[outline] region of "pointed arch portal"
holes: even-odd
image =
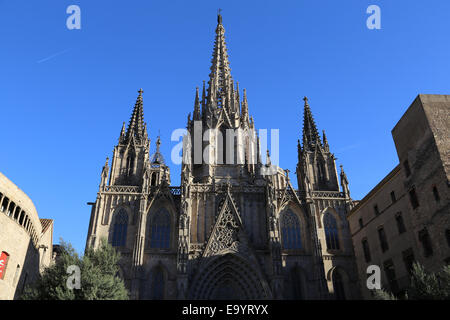
[[[191,288],[191,298],[203,300],[217,299],[238,300],[265,299],[269,298],[268,294],[263,285],[261,280],[255,271],[248,262],[234,254],[229,253],[221,256],[216,256],[204,266],[195,280]]]

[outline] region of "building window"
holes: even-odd
[[[424,253],[424,256],[427,257],[431,256],[433,254],[433,250],[430,237],[427,229],[425,228],[420,231],[419,232],[419,241],[421,242]]]
[[[359,220],[359,225],[362,230],[363,227],[363,221],[361,217]]]
[[[382,227],[378,229],[378,233],[380,244],[383,253],[389,249],[388,243],[387,241],[385,232],[383,227]]]
[[[7,252],[3,251],[2,250],[0,257],[0,280],[4,279],[9,258],[9,254]]]
[[[413,209],[417,209],[415,208],[419,207],[419,204],[416,192],[414,186],[409,192],[410,201],[413,208]]]
[[[406,177],[409,177],[411,173],[411,172],[408,160],[405,160],[403,164],[404,164],[404,166]]]
[[[9,200],[7,197],[4,197],[2,202],[1,205],[1,211],[5,211],[7,207]]]
[[[130,177],[133,174],[134,170],[134,163],[135,159],[134,154],[132,154],[127,157],[127,173]]]
[[[150,248],[158,248],[165,249],[169,248],[170,244],[170,226],[171,228],[170,219],[170,215],[168,211],[164,208],[163,208],[156,212],[151,221],[151,229]]]
[[[393,294],[397,293],[399,289],[398,287],[398,283],[397,283],[395,270],[394,265],[391,259],[390,259],[384,262],[384,270],[389,283],[390,289]]]
[[[362,246],[364,254],[365,260],[366,262],[370,262],[371,260],[370,250],[368,241],[367,239],[363,239],[362,242]]]
[[[406,230],[404,223],[404,222],[401,212],[397,213],[395,218],[396,220],[398,230],[399,234],[401,234],[405,232]]]
[[[333,274],[333,284],[334,292],[336,300],[345,300],[346,298],[345,296],[345,292],[343,280],[341,275],[336,269]]]
[[[14,202],[11,201],[8,208],[7,209],[7,215],[13,217],[15,219],[18,217],[14,216],[13,215],[15,207],[16,206]]]
[[[406,269],[409,274],[411,274],[415,260],[414,254],[412,249],[410,248],[403,252],[402,253],[403,259],[405,266]]]
[[[21,268],[19,264],[17,264],[14,277],[13,282],[13,286],[16,285],[17,285],[19,279],[20,271]]]
[[[374,205],[373,209],[374,208],[375,215],[379,215],[380,213],[378,206],[379,205]]]
[[[333,250],[337,250],[340,248],[339,244],[339,240],[337,222],[334,216],[334,215],[329,212],[326,212],[324,218],[324,226],[326,238],[327,248]]]
[[[394,191],[390,191],[392,192],[390,194],[392,203],[395,203],[396,201],[396,196]]]
[[[282,240],[283,249],[302,249],[301,232],[301,228],[300,224],[299,219],[291,210],[287,210],[282,216],[281,222],[281,226]]]
[[[450,248],[450,229],[446,229],[445,234],[447,242],[447,244]]]
[[[126,210],[122,208],[117,212],[113,228],[113,233],[112,246],[116,247],[125,246],[126,244],[127,229],[128,221],[128,216]]]
[[[440,200],[440,196],[436,186],[435,185],[432,187],[432,191],[436,202],[439,202]]]
[[[158,267],[159,268],[155,268],[153,273],[151,290],[152,294],[151,298],[157,300],[162,300],[164,297],[164,274],[162,269]]]

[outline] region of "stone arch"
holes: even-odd
[[[303,224],[307,227],[309,228],[310,223],[309,216],[306,211],[295,202],[294,201],[290,201],[288,205],[280,212],[280,214],[286,210],[290,209],[301,219]]]
[[[251,263],[236,254],[230,253],[210,258],[199,271],[190,288],[190,298],[203,300],[218,299],[243,299],[247,300],[258,299],[267,299],[271,297],[268,287],[265,284],[261,275]]]
[[[334,266],[328,271],[327,276],[327,280],[331,282],[333,291],[332,293],[337,300],[348,300],[352,298],[350,287],[350,279],[345,269],[339,266]]]
[[[124,244],[120,247],[126,247],[128,243],[128,239],[129,237],[131,220],[130,213],[127,207],[120,206],[115,209],[113,213],[109,230],[109,241],[114,247],[115,237],[115,233],[120,231],[120,232],[124,233]],[[120,223],[125,225],[119,231],[116,225]]]
[[[342,220],[340,216],[336,210],[332,207],[328,207],[322,210],[321,217],[322,228],[326,245],[327,250],[343,250],[343,244],[344,244]],[[337,241],[337,246],[335,245]]]
[[[281,238],[281,243],[283,250],[289,249],[289,247],[285,246],[286,238],[285,229],[286,231],[287,223],[291,225],[296,223],[291,220],[296,219],[299,225],[301,241],[301,248],[297,248],[297,250],[309,251],[309,246],[310,246],[308,233],[309,234],[308,222],[306,218],[303,214],[303,211],[293,206],[288,206],[280,212],[279,217],[279,227]],[[289,218],[289,214],[294,215]],[[295,249],[294,247],[290,249]]]

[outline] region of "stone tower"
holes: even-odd
[[[350,195],[348,179],[341,165],[340,178],[342,190],[340,191],[334,153],[330,153],[330,149],[324,130],[321,140],[306,96],[304,102],[304,113],[302,139],[302,144],[298,140],[298,154],[297,175],[300,197],[306,204],[308,214],[315,217],[317,233],[320,243],[319,247],[323,260],[325,274],[329,292],[339,299],[359,298],[358,283],[354,254],[347,217],[353,205]]]
[[[114,149],[111,170],[107,162],[103,168],[97,200],[93,203],[87,242],[87,246],[97,247],[102,236],[122,253],[121,273],[133,299],[294,299],[353,298],[357,297],[353,289],[353,263],[351,243],[344,214],[352,204],[345,173],[340,174],[344,190],[340,193],[334,157],[330,152],[325,138],[321,141],[306,100],[302,148],[299,143],[299,158],[297,174],[300,191],[293,188],[287,171],[271,164],[269,152],[263,165],[261,160],[260,137],[256,134],[255,123],[250,115],[246,89],[240,92],[239,85],[232,79],[225,38],[225,30],[219,13],[208,83],[203,82],[202,93],[195,92],[193,113],[188,115],[186,135],[183,140],[183,158],[180,187],[171,187],[169,170],[160,151],[160,138],[156,143],[156,151],[150,156],[150,144],[143,118],[142,89],[139,94],[127,131],[123,125],[118,145]]]

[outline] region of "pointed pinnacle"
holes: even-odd
[[[219,8],[218,11],[218,16],[217,18],[218,24],[222,24],[222,18],[221,13],[222,9]]]
[[[199,89],[200,88],[196,87],[196,93],[194,103],[194,108],[193,119],[195,120],[199,120],[200,118],[200,110],[199,93]]]
[[[143,100],[142,95],[143,91],[141,88],[138,92],[139,94],[136,100],[135,106],[131,117],[130,120],[126,136],[128,140],[133,133],[138,139],[142,138],[142,131],[144,126],[143,115]]]
[[[324,145],[328,144],[327,138],[325,132],[325,130],[322,130],[323,136],[323,141]]]
[[[305,95],[304,100],[304,106],[303,129],[303,148],[306,149],[313,150],[317,144],[321,145],[321,142],[316,125],[313,118],[308,102],[308,99]]]

